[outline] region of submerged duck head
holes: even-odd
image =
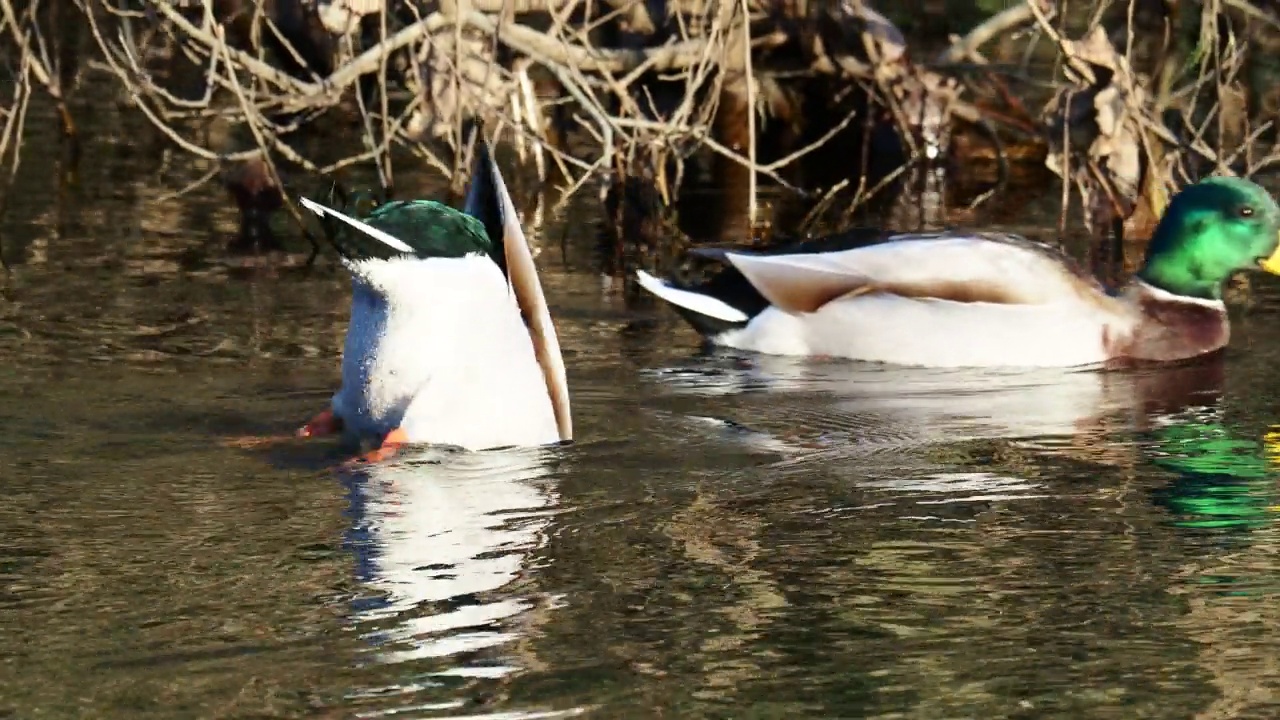
[[[1149,284],[1177,295],[1220,301],[1224,284],[1235,272],[1258,269],[1280,276],[1280,207],[1267,191],[1249,180],[1231,177],[1213,177],[1185,188],[1172,199],[1147,248],[1145,261],[1137,276]]]

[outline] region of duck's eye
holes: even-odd
[[[1254,215],[1254,209],[1250,206],[1245,205],[1238,207],[1236,213],[1241,217],[1250,217]]]

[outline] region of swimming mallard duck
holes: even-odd
[[[712,282],[684,289],[639,271],[640,285],[671,304],[706,337],[718,345],[776,355],[821,355],[897,364],[940,367],[1059,366],[1176,361],[1220,350],[1229,342],[1229,323],[1222,297],[1223,283],[1236,271],[1258,269],[1280,275],[1280,208],[1266,190],[1243,178],[1214,177],[1185,188],[1172,199],[1149,244],[1143,266],[1127,284],[1110,293],[1058,249],[1011,234],[950,232],[896,235],[879,244],[845,250],[764,254],[708,249],[699,253],[731,264]]]
[[[342,382],[330,405],[297,432],[304,437],[341,432],[382,443],[367,459],[385,459],[402,444],[432,443],[476,450],[507,446],[531,446],[571,440],[572,427],[565,371],[556,335],[528,244],[499,170],[484,143],[479,143],[464,211],[428,200],[392,201],[377,206],[361,220],[306,199],[300,202],[327,222],[326,233],[353,277],[352,311],[343,351]]]

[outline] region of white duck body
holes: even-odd
[[[716,253],[732,264],[770,305],[752,317],[728,304],[690,290],[681,290],[641,272],[640,284],[669,302],[721,320],[731,326],[708,336],[717,345],[775,355],[828,356],[905,365],[940,367],[1072,367],[1100,364],[1127,353],[1134,357],[1167,355],[1169,339],[1150,321],[1172,307],[1193,317],[1174,319],[1214,335],[1206,344],[1225,343],[1226,317],[1223,303],[1176,296],[1136,280],[1114,297],[1054,249],[1013,236],[941,234],[901,236],[884,243],[834,252],[763,255],[730,252]]]
[[[1001,305],[990,303],[960,303],[948,300],[905,298],[888,295],[872,295],[833,301],[810,315],[794,315],[770,306],[741,330],[727,331],[714,339],[718,345],[776,355],[830,356],[904,365],[924,364],[920,359],[926,356],[931,367],[981,367],[1005,365],[1032,367],[1072,366],[1102,363],[1106,358],[1101,338],[1106,319],[1086,308],[1048,305]]]
[[[326,231],[353,278],[353,299],[342,364],[342,385],[331,401],[332,416],[346,435],[393,444],[432,444],[456,446],[468,450],[541,445],[573,439],[567,380],[557,336],[530,251],[506,187],[485,143],[477,144],[476,163],[463,211],[431,201],[394,201],[374,210],[367,223],[303,198],[302,204],[323,217],[359,232],[340,235]]]
[[[458,258],[395,258],[388,260],[344,261],[354,278],[351,317],[344,345],[341,386],[331,404],[351,435],[380,438],[398,427],[404,431],[408,442],[454,445],[471,451],[504,446],[536,446],[560,441],[554,409],[533,344],[515,296],[498,266],[486,256],[477,254]]]

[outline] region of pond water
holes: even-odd
[[[604,293],[589,258],[591,209],[586,202],[534,230],[545,282],[566,351],[578,440],[570,447],[519,453],[411,454],[399,462],[358,471],[335,469],[340,451],[322,440],[250,450],[226,446],[228,436],[290,431],[325,404],[335,384],[349,289],[340,267],[235,269],[219,250],[237,224],[236,210],[217,185],[166,199],[206,169],[136,140],[141,131],[108,107],[94,116],[75,185],[61,186],[56,151],[40,118],[1,229],[11,269],[0,306],[0,490],[0,717],[29,718],[965,718],[1270,718],[1280,712],[1280,544],[1273,423],[1280,423],[1271,371],[1280,352],[1280,286],[1260,277],[1224,359],[1189,367],[1131,373],[929,371],[703,352],[675,314]],[[1052,229],[1053,198],[1028,206],[1015,229]],[[415,194],[433,181],[403,170],[401,194]]]

